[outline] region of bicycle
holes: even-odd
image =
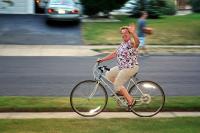
[[[85,80],[78,83],[72,90],[70,96],[70,103],[73,110],[78,114],[85,117],[90,117],[95,116],[102,112],[105,108],[107,104],[108,100],[108,94],[105,88],[105,87],[110,90],[112,94],[109,96],[112,97],[118,103],[120,107],[125,108],[127,108],[128,104],[124,97],[119,95],[115,92],[114,87],[111,81],[107,80],[105,76],[104,75],[103,76],[104,72],[111,70],[106,66],[102,66],[98,65],[101,63],[96,63],[93,68],[93,72],[94,80]],[[141,81],[137,78],[137,74],[134,74],[128,82],[127,88],[130,95],[133,96],[136,101],[136,103],[131,110],[132,112],[138,116],[143,117],[150,117],[155,115],[161,111],[164,105],[165,101],[165,95],[163,89],[156,83],[152,81]],[[133,85],[130,84],[132,83]]]

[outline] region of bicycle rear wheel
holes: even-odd
[[[131,88],[129,92],[131,96],[133,96],[136,101],[136,104],[133,106],[132,111],[132,112],[141,117],[150,117],[155,115],[162,110],[163,107],[165,102],[165,96],[164,92],[160,86],[156,83],[151,81],[141,81],[136,84],[136,85]]]
[[[96,81],[92,80],[87,80],[79,83],[74,87],[70,95],[70,103],[72,107],[73,110],[80,115],[86,117],[91,117],[96,115],[103,111],[107,104],[108,98],[108,97],[107,93],[105,89],[101,84]]]

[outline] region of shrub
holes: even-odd
[[[166,6],[162,8],[161,12],[163,13],[161,14],[168,15],[174,15],[176,12],[177,11],[176,6],[174,2],[174,0],[167,0],[166,2]]]
[[[158,17],[162,14],[161,11],[161,7],[164,7],[165,5],[165,1],[161,0],[150,0],[148,3],[146,10],[148,12],[149,16],[149,18],[160,18]]]
[[[102,12],[107,13],[112,10],[120,7],[128,0],[81,0],[82,3],[84,7],[84,14],[91,16],[96,15],[98,12]]]
[[[192,0],[190,1],[192,8],[193,12],[195,12],[200,13],[200,0]]]
[[[174,15],[176,12],[176,8],[175,4],[173,0],[166,0],[168,1],[164,0],[138,0],[138,3],[136,7],[133,12],[133,14],[136,18],[137,17],[139,16],[139,12],[144,10],[148,12],[149,16],[149,18],[159,18],[161,14],[162,16],[163,14],[168,15]]]

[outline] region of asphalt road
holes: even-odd
[[[40,96],[64,96],[69,95],[71,90],[75,84],[82,80],[87,79],[91,79],[92,77],[91,69],[93,65],[98,57],[0,57],[0,96],[10,95],[31,96],[29,95]],[[138,76],[140,79],[144,79],[156,81],[162,86],[164,90],[167,95],[200,95],[200,60],[200,56],[151,56],[147,57],[139,57],[140,67],[140,72]],[[113,61],[106,64],[112,66],[116,63]]]
[[[18,44],[23,45],[21,44],[36,45],[81,45],[82,41],[80,27],[81,24],[77,24],[64,22],[58,22],[46,23],[46,17],[43,15],[14,15],[8,14],[10,15],[4,14],[0,14],[0,44]]]

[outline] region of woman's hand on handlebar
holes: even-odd
[[[100,63],[104,61],[103,60],[99,58],[98,58],[96,62]]]

